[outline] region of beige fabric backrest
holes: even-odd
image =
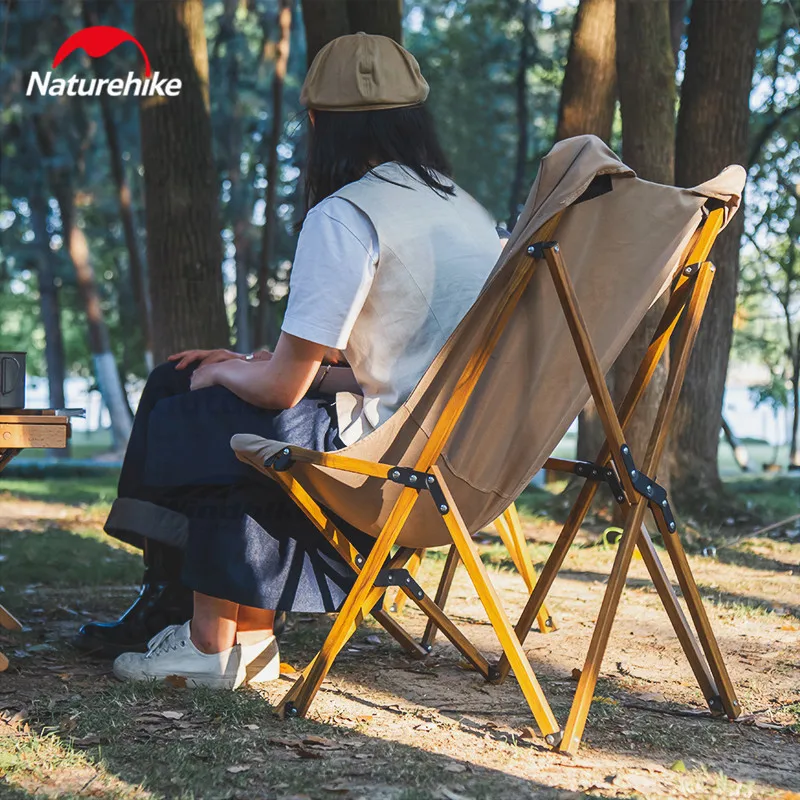
[[[401,409],[373,433],[340,452],[351,457],[413,467],[468,361],[484,337],[490,317],[518,261],[545,222],[563,211],[556,235],[603,369],[608,370],[653,302],[668,285],[705,213],[704,206],[708,199],[720,200],[727,209],[726,222],[737,209],[746,176],[742,167],[730,167],[706,184],[689,190],[640,181],[598,138],[586,135],[560,142],[543,161],[521,217],[482,294]],[[471,533],[491,522],[518,496],[551,453],[589,397],[589,390],[547,268],[540,262],[438,462]],[[297,463],[292,469],[293,476],[321,503],[360,529],[377,536],[402,487],[390,482]],[[450,539],[431,499],[422,493],[398,543],[425,548],[447,543]],[[232,441],[239,457],[258,466],[281,444],[239,435]],[[589,186],[605,182],[607,192],[575,204]]]

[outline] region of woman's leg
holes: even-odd
[[[194,597],[194,614],[191,625],[191,638],[193,643],[200,651],[208,654],[221,652],[230,648],[236,643],[249,644],[260,642],[273,636],[275,611],[245,606],[241,606],[235,603],[195,592]]]
[[[240,605],[237,620],[237,640],[244,645],[261,642],[273,636],[274,632],[275,611]]]
[[[237,622],[240,607],[237,603],[209,596],[195,591],[194,596],[194,613],[191,623],[191,639],[196,648],[206,654],[220,653],[233,647],[236,642]]]

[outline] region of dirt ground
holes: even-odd
[[[135,556],[101,539],[102,509],[21,500],[0,494],[0,574],[6,589],[0,600],[18,614],[28,629],[22,634],[0,633],[0,648],[12,661],[0,680],[0,798],[40,797],[157,798],[321,799],[452,800],[603,797],[634,798],[800,798],[800,592],[797,544],[787,537],[748,539],[691,561],[745,713],[736,723],[711,718],[640,559],[635,560],[603,667],[583,745],[575,758],[550,751],[536,733],[531,715],[513,678],[496,687],[463,668],[456,651],[442,639],[425,662],[411,660],[377,625],[364,625],[341,655],[306,720],[278,721],[269,708],[289,686],[289,676],[264,688],[228,694],[118,684],[110,673],[110,663],[87,660],[69,647],[67,637],[87,618],[112,618],[130,600],[139,567]],[[584,539],[571,555],[547,602],[559,630],[546,635],[532,632],[525,649],[558,718],[565,721],[575,684],[571,671],[581,667],[614,552]],[[466,634],[493,660],[500,649],[463,569],[459,569],[447,609]],[[322,642],[331,618],[295,615],[281,643],[282,660],[299,668]],[[523,583],[500,546],[488,538],[483,546],[492,576],[513,621],[527,598]],[[534,560],[541,564],[558,530],[551,521],[527,519],[525,525]],[[444,561],[441,553],[426,558],[419,582],[432,594]],[[402,623],[417,636],[423,632],[424,617],[407,605]],[[43,566],[35,561],[45,549],[51,555]],[[32,581],[38,570],[51,578]]]

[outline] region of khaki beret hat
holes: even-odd
[[[335,38],[319,51],[310,67],[301,91],[300,102],[310,109],[340,111],[376,110],[412,106],[424,102],[430,90],[414,56],[389,37],[360,33]]]

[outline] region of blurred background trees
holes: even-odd
[[[799,24],[789,0],[652,0],[298,0],[8,0],[0,5],[0,30],[4,31],[0,69],[0,347],[28,350],[32,375],[47,376],[51,405],[63,405],[64,379],[80,375],[102,393],[119,447],[131,423],[127,397],[153,364],[173,349],[185,346],[233,346],[242,351],[274,343],[280,329],[295,239],[293,224],[301,217],[305,132],[299,92],[308,61],[335,35],[362,30],[400,38],[416,55],[431,86],[430,103],[457,180],[506,225],[513,224],[542,158],[556,140],[588,131],[602,137],[646,178],[691,186],[737,160],[749,169],[747,209],[713,254],[721,267],[683,397],[670,457],[673,484],[715,491],[719,485],[717,454],[726,374],[730,397],[747,397],[777,409],[793,447],[782,466],[797,465],[797,387],[800,380],[800,279],[798,201],[800,182]],[[25,97],[28,74],[49,69],[55,50],[70,34],[92,23],[113,25],[137,33],[157,70],[184,79],[183,95],[167,103],[128,99]],[[76,51],[61,68],[86,77],[141,70],[140,54],[125,45],[99,60]],[[645,328],[609,378],[624,393],[631,364],[648,333]],[[579,454],[592,459],[598,439],[589,408],[580,427]],[[739,424],[734,410],[727,412],[734,434]]]

